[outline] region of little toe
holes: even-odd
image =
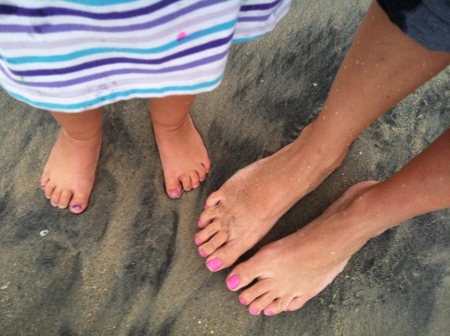
[[[70,200],[72,197],[72,192],[68,190],[64,190],[61,194],[59,201],[58,206],[60,209],[64,209],[68,207]]]
[[[190,176],[190,174],[184,174],[180,176],[179,179],[182,185],[184,190],[186,191],[190,191],[192,188],[192,182]]]
[[[250,304],[248,308],[250,312],[255,311],[261,312],[267,308],[273,301],[277,299],[277,298],[272,291],[270,291],[265,293],[256,299]]]
[[[264,313],[265,315],[270,316],[278,314],[286,310],[286,309],[291,301],[292,301],[293,297],[292,295],[285,295],[275,300],[271,303],[264,309]]]
[[[294,311],[299,309],[304,306],[304,304],[310,299],[303,297],[305,296],[299,296],[297,297],[296,297],[292,300],[284,311],[288,312],[289,311]]]
[[[73,213],[78,214],[82,212],[86,209],[88,203],[89,195],[90,194],[76,193],[75,193],[70,203],[70,211]]]
[[[63,191],[57,188],[56,187],[52,194],[50,201],[51,205],[55,207],[58,206],[60,198],[62,192]]]
[[[214,192],[207,198],[205,208],[208,208],[216,205],[220,202],[222,198],[222,193],[219,191],[215,191],[217,192]]]
[[[202,255],[207,256],[209,256],[210,255],[226,242],[228,238],[228,234],[224,231],[220,231],[215,235],[208,241],[207,242],[200,246],[199,251],[203,251],[203,253],[198,252]]]

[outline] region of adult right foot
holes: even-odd
[[[101,133],[84,140],[79,140],[72,137],[63,129],[51,152],[48,160],[45,166],[41,181],[41,185],[44,190],[46,196],[50,201],[53,206],[57,206],[62,209],[67,208],[70,204],[70,211],[76,214],[83,212],[87,207],[90,194],[94,184],[96,167],[98,162],[101,144]]]
[[[346,154],[346,148],[342,150],[337,150],[321,147],[320,142],[312,136],[314,125],[309,125],[302,133],[298,139],[271,156],[258,161],[239,171],[233,176],[216,192],[210,195],[206,203],[205,210],[201,215],[198,224],[202,230],[195,236],[195,242],[199,247],[199,252],[201,256],[207,257],[207,267],[212,271],[217,271],[230,266],[244,253],[255,245],[273,226],[280,217],[305,195],[316,188],[333,170],[339,166]]]

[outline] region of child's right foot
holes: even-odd
[[[185,122],[175,128],[166,127],[153,123],[154,131],[162,164],[167,195],[172,198],[179,198],[183,190],[187,191],[197,188],[205,178],[211,166],[205,146],[189,115],[188,115]]]
[[[84,140],[79,140],[72,137],[63,129],[52,150],[44,169],[44,172],[41,179],[41,185],[44,190],[46,196],[50,201],[53,206],[57,206],[62,209],[67,208],[70,204],[70,211],[76,214],[83,212],[87,207],[90,194],[94,184],[96,167],[98,162],[101,144],[101,133],[91,138]]]

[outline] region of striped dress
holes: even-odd
[[[159,97],[181,94],[194,94],[212,90],[220,84],[225,68],[231,44],[254,39],[273,29],[279,20],[288,12],[290,0],[53,0],[0,0],[0,86],[12,96],[35,107],[63,112],[80,112],[121,100],[137,97]]]

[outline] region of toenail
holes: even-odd
[[[83,207],[81,205],[75,204],[76,205],[72,205],[71,208],[74,209],[80,209]]]
[[[196,184],[191,187],[194,188],[194,189],[199,187],[199,184]]]
[[[241,298],[239,298],[239,300],[242,305],[246,305],[247,304],[245,300]]]
[[[253,315],[258,315],[259,313],[260,312],[256,309],[253,309],[249,312]]]
[[[199,250],[199,254],[203,257],[207,256],[206,255],[206,254],[203,250]]]
[[[199,220],[197,224],[198,224],[199,227],[202,227],[202,222]]]
[[[267,316],[272,316],[273,314],[273,312],[269,311],[264,314]]]
[[[170,190],[170,195],[173,196],[178,196],[179,195],[179,191],[177,190],[172,190],[171,192]]]
[[[216,271],[222,266],[222,262],[218,259],[216,258],[211,260],[206,263],[207,267],[212,271]]]
[[[47,199],[51,199],[51,196],[49,196],[45,195],[45,196]]]
[[[61,205],[58,205],[58,208],[63,209],[64,209],[68,206]]]
[[[201,243],[201,242],[200,238],[196,237],[195,238],[194,240],[196,245],[200,245]]]
[[[283,310],[285,311],[283,312],[289,312],[289,309],[287,308]]]
[[[208,209],[210,207],[206,204],[204,207],[204,209]]]
[[[240,283],[240,280],[238,276],[236,275],[234,275],[227,279],[227,285],[230,290],[234,290]]]
[[[56,207],[58,205],[53,203],[53,202],[50,202],[53,207]]]

